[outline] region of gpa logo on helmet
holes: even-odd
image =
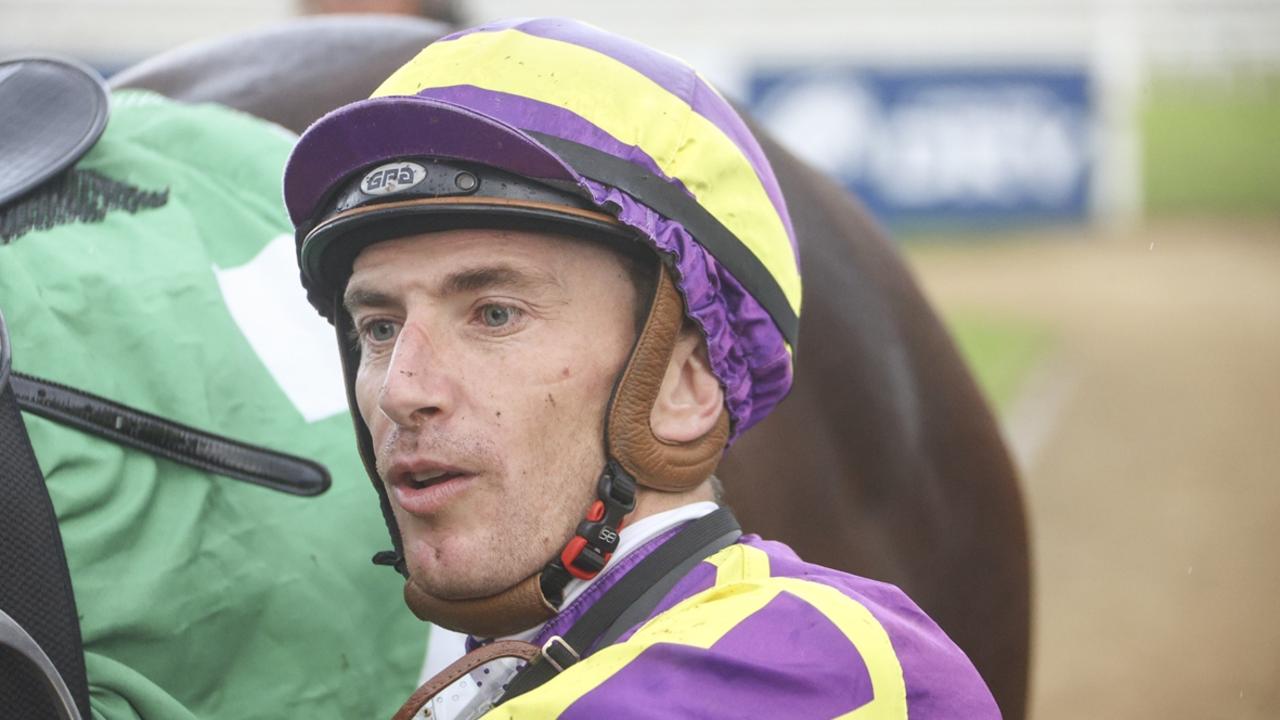
[[[367,173],[362,179],[360,185],[361,191],[368,195],[388,195],[408,189],[418,184],[426,177],[426,170],[422,165],[412,162],[396,162],[382,165]]]

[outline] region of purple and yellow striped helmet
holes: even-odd
[[[496,169],[575,196],[580,207],[606,214],[647,241],[665,259],[690,317],[706,335],[710,364],[725,390],[733,438],[765,416],[790,390],[801,294],[795,239],[782,194],[761,149],[729,103],[688,65],[650,48],[581,23],[561,18],[497,22],[448,36],[432,44],[383,83],[370,97],[324,116],[302,136],[285,170],[285,200],[298,232],[300,266],[313,303],[333,321],[335,293],[340,294],[355,251],[335,240],[373,214],[427,211],[436,198],[390,202],[407,196],[366,192],[375,168],[401,172],[413,184],[422,165],[405,159],[426,158]],[[443,196],[479,212],[509,211],[509,203],[474,195],[474,182],[461,180]],[[330,271],[334,255],[345,258],[345,270]],[[529,201],[523,208],[554,208],[555,203]]]

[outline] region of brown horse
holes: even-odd
[[[897,584],[918,602],[969,655],[990,686],[1006,718],[1022,718],[1025,710],[1029,645],[1029,568],[1026,526],[1016,476],[988,408],[948,336],[894,248],[856,200],[757,130],[786,196],[798,236],[805,281],[802,336],[793,393],[771,417],[739,441],[720,466],[730,501],[745,528],[791,544],[807,560]],[[168,52],[113,77],[112,86],[148,88],[179,100],[220,102],[299,131],[328,110],[368,95],[379,81],[445,30],[439,24],[399,18],[345,17],[307,20]]]
[[[1030,639],[1030,577],[1027,531],[1016,474],[991,414],[964,363],[897,252],[853,197],[756,130],[782,186],[799,240],[805,297],[795,384],[788,399],[759,426],[744,434],[719,466],[733,507],[747,529],[786,541],[806,560],[894,583],[921,605],[971,658],[988,683],[1006,719],[1025,715]]]

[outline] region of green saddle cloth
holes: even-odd
[[[412,690],[424,653],[427,629],[403,608],[399,578],[368,560],[388,543],[375,496],[356,453],[331,330],[307,305],[297,277],[292,238],[279,191],[283,164],[294,139],[287,131],[223,107],[182,105],[145,92],[129,91],[114,95],[111,120],[101,140],[67,175],[6,210],[0,231],[0,303],[12,336],[14,369],[79,388],[195,427],[319,461],[333,474],[333,487],[320,497],[300,498],[182,466],[31,416],[24,416],[60,522],[81,622],[94,718],[362,718],[390,716]]]

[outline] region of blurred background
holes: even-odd
[[[1033,718],[1280,718],[1280,335],[1280,4],[1274,0],[984,0],[789,0],[601,2],[249,0],[0,0],[0,55],[33,50],[71,54],[109,73],[177,45],[341,6],[428,14],[469,24],[512,15],[569,15],[615,30],[685,58],[772,129],[786,144],[857,194],[901,245],[927,293],[941,312],[998,413],[1023,477],[1033,542],[1035,617],[1031,705]]]

